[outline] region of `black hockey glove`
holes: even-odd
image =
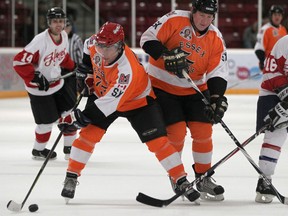
[[[33,80],[30,82],[33,82],[37,84],[39,90],[44,91],[42,90],[47,91],[49,89],[50,85],[49,81],[48,81],[42,73],[38,71],[35,71]]]
[[[188,64],[186,58],[187,54],[183,51],[182,51],[180,47],[176,47],[178,48],[175,48],[170,51],[167,50],[163,52],[164,65],[166,70],[174,74],[180,78],[184,78],[182,71],[185,70],[187,71],[188,69]]]
[[[285,101],[288,102],[288,85],[286,85],[288,84],[284,85],[276,89],[275,92],[281,101]]]
[[[84,89],[85,89],[84,96],[86,97],[90,95],[94,92],[94,88],[93,83],[94,85],[93,71],[92,69],[84,64],[79,64],[76,69],[77,90],[77,92],[81,93],[83,90]]]
[[[211,97],[210,101],[210,105],[206,105],[204,109],[204,112],[209,121],[214,124],[214,123],[216,124],[220,122],[224,115],[228,107],[227,98],[224,96],[221,96],[217,97]]]
[[[79,109],[76,109],[76,110],[72,112],[68,115],[59,119],[58,127],[62,132],[66,133],[70,133],[87,126],[92,121],[82,114],[82,113]]]
[[[268,112],[268,115],[264,118],[264,122],[270,124],[268,128],[272,133],[275,129],[286,128],[288,127],[288,102],[283,101],[281,102],[280,102],[272,109]]]

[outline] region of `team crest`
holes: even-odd
[[[131,74],[125,75],[123,73],[121,74],[120,74],[118,82],[120,84],[128,84],[129,83],[130,75]]]
[[[187,40],[191,40],[192,38],[192,31],[191,27],[188,26],[186,27],[185,28],[181,30],[180,35],[182,37]]]
[[[102,59],[100,55],[96,54],[93,56],[93,61],[99,68],[101,65]]]
[[[275,28],[272,32],[273,36],[275,37],[279,36],[279,34],[278,30],[275,30]]]

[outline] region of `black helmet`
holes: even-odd
[[[217,11],[218,7],[217,9],[217,0],[192,0],[193,13],[197,12],[195,11],[200,11],[204,13],[212,14],[214,15]]]
[[[273,13],[279,13],[283,15],[284,15],[284,10],[282,6],[278,5],[272,5],[269,11],[269,16],[272,16]]]
[[[47,13],[46,17],[49,21],[49,19],[60,18],[66,18],[66,15],[62,9],[63,8],[58,7],[54,7],[50,9],[49,9]]]

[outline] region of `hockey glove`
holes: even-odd
[[[275,129],[286,128],[288,127],[288,102],[282,101],[283,102],[279,102],[274,108],[269,111],[267,116],[264,118],[264,122],[267,123],[271,124],[270,125],[268,128],[272,133]]]
[[[71,133],[77,131],[77,130],[87,126],[92,121],[82,114],[82,112],[78,109],[76,109],[76,110],[72,112],[68,115],[64,117],[61,117],[58,124],[58,127],[62,132],[67,133]]]
[[[39,90],[44,91],[42,90],[46,91],[48,90],[50,86],[49,82],[41,72],[37,71],[35,71],[33,80],[30,82],[33,82],[37,84]]]
[[[184,78],[182,71],[185,70],[187,71],[188,69],[188,64],[186,58],[187,54],[183,51],[182,51],[180,47],[178,47],[170,51],[167,50],[163,52],[164,65],[166,70],[174,74],[180,78]]]
[[[275,91],[277,94],[277,95],[281,101],[285,101],[288,102],[288,85],[286,85],[288,84],[284,85],[276,89]]]
[[[224,96],[221,96],[217,97],[211,97],[210,101],[210,105],[206,105],[204,109],[204,113],[210,122],[214,124],[214,123],[216,124],[220,122],[224,115],[228,107],[227,98]]]
[[[94,82],[93,73],[92,69],[84,64],[79,64],[76,69],[77,90],[79,93],[83,91],[83,89],[85,89],[84,96],[86,97],[90,95],[94,92],[94,85],[93,87]]]

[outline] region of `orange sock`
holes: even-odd
[[[149,150],[154,153],[161,164],[164,168],[169,174],[170,178],[171,176],[174,181],[176,181],[180,178],[187,175],[184,170],[184,167],[181,160],[180,155],[176,150],[169,142],[167,137],[160,137],[153,140],[147,142],[146,145],[147,145]]]
[[[186,123],[184,122],[180,122],[170,125],[166,128],[167,132],[168,138],[170,142],[175,148],[179,153],[181,153],[183,149],[184,145],[185,137],[187,132],[186,129]]]
[[[208,123],[196,122],[188,122],[188,124],[192,137],[193,141],[192,142],[192,151],[195,164],[195,171],[198,173],[204,173],[211,167],[212,155],[213,146],[212,143],[212,125]]]
[[[100,128],[93,125],[88,125],[88,126],[80,130],[79,137],[74,141],[72,145],[70,157],[67,171],[71,172],[76,173],[80,176],[81,172],[84,168],[94,150],[95,144],[99,142],[102,138],[106,131]]]

